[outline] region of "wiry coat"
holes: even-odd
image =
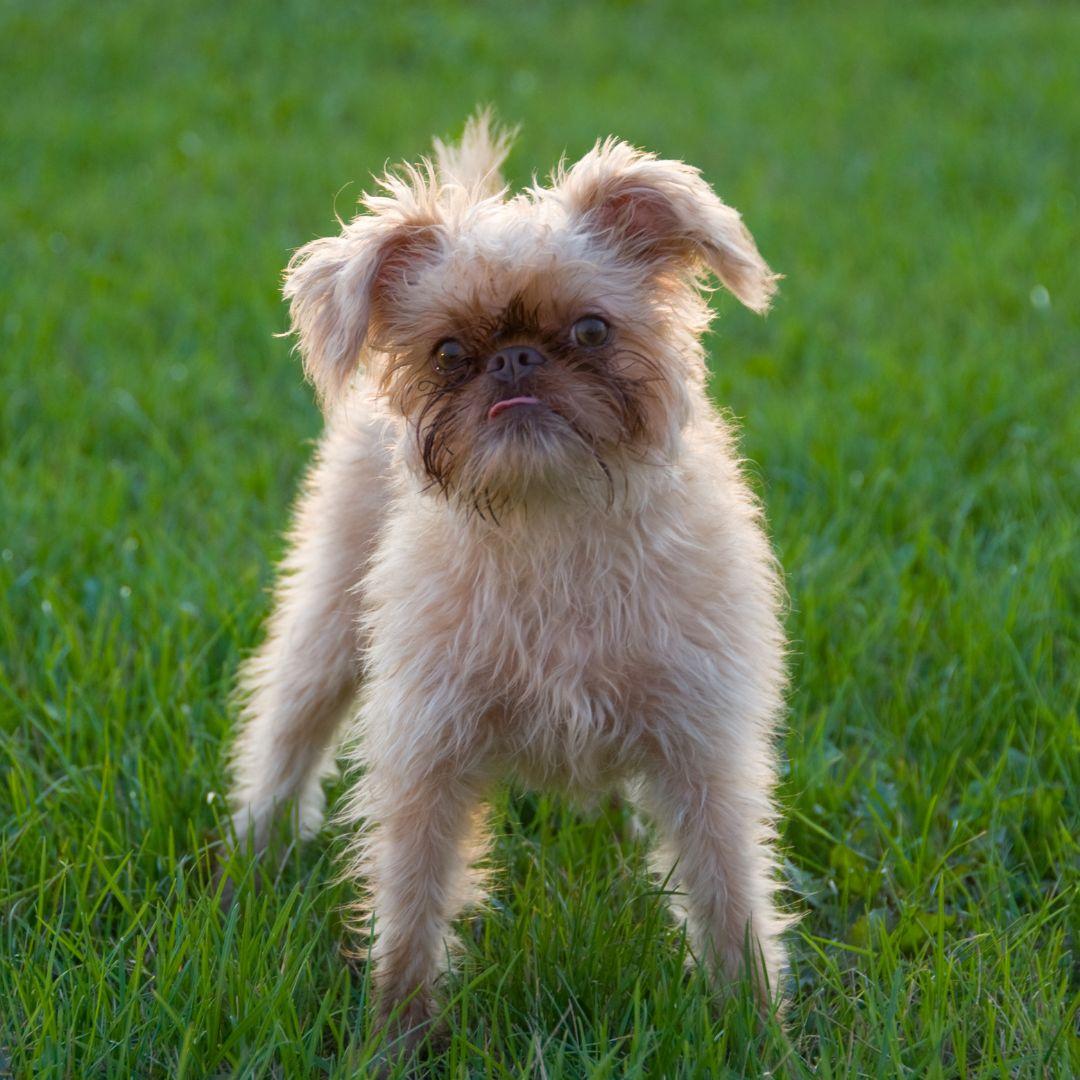
[[[374,916],[376,979],[382,1005],[408,1029],[426,1020],[449,922],[474,887],[469,870],[483,846],[482,806],[492,785],[508,777],[591,795],[617,785],[630,788],[665,838],[657,869],[674,872],[697,955],[730,978],[752,969],[759,990],[776,992],[783,958],[772,849],[773,728],[780,712],[783,675],[779,580],[756,502],[742,475],[729,430],[707,401],[701,337],[709,316],[699,294],[699,273],[707,268],[751,308],[765,310],[776,283],[737,215],[689,168],[608,140],[546,187],[507,197],[496,172],[508,146],[479,118],[456,149],[437,144],[439,163],[394,175],[339,236],[309,243],[290,264],[286,289],[309,374],[328,406],[328,428],[300,503],[266,642],[242,670],[243,713],[234,755],[236,831],[264,844],[273,806],[294,797],[305,832],[321,817],[320,767],[336,744],[338,720],[348,714],[355,782],[342,815],[357,825],[347,870],[364,883]],[[504,342],[535,344],[545,362],[529,375],[527,407],[493,409],[504,390],[485,373],[485,359]],[[576,345],[573,326],[584,314],[602,318],[611,335],[600,347]],[[466,362],[432,368],[433,349],[450,337]]]

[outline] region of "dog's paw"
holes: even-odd
[[[370,1039],[365,1049],[371,1052],[365,1074],[380,1077],[388,1077],[392,1075],[413,1075],[418,1065],[443,1049],[447,1035],[445,1025],[440,1021],[435,1001],[429,992],[419,991],[404,1002],[395,1005],[383,1004],[377,1010]]]
[[[394,1044],[412,1050],[436,1036],[439,1030],[437,1019],[438,1012],[434,998],[430,991],[418,990],[402,1003],[382,1006],[378,1011],[377,1023],[386,1044]]]

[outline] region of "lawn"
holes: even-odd
[[[343,963],[333,831],[244,875],[236,905],[223,914],[211,883],[214,839],[221,825],[233,671],[258,637],[290,502],[321,421],[282,331],[279,273],[293,247],[331,230],[385,160],[414,157],[484,100],[524,127],[508,169],[517,183],[610,132],[696,164],[749,222],[767,259],[787,276],[775,311],[760,321],[723,296],[710,346],[715,400],[735,414],[789,582],[792,682],[781,795],[789,905],[804,914],[792,937],[792,1003],[785,1025],[758,1023],[744,1000],[722,1005],[680,967],[682,944],[617,810],[588,815],[554,798],[506,792],[497,808],[497,886],[488,909],[462,926],[465,945],[448,992],[449,1046],[433,1071],[452,1077],[1063,1076],[1080,1074],[1080,275],[1077,178],[1080,173],[1080,11],[1068,4],[822,7],[693,3],[379,5],[74,3],[0,5],[0,253],[0,1077],[363,1075],[366,977]]]

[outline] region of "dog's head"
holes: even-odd
[[[363,198],[365,212],[344,226],[340,235],[308,243],[291,260],[284,284],[307,372],[325,403],[338,399],[363,363],[406,424],[409,461],[435,489],[495,516],[535,492],[557,496],[613,490],[613,476],[633,460],[663,460],[675,446],[705,374],[699,339],[709,320],[701,294],[703,274],[710,272],[750,309],[766,311],[776,282],[736,211],[721,202],[695,169],[607,139],[570,168],[559,167],[548,187],[535,186],[509,198],[497,173],[509,144],[481,117],[471,122],[459,147],[436,146],[438,160],[386,175],[380,194]]]

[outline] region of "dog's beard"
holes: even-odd
[[[616,494],[612,460],[619,456],[617,449],[600,447],[572,422],[542,405],[517,410],[529,414],[503,417],[494,432],[480,426],[492,423],[485,418],[478,426],[471,411],[450,402],[417,431],[421,465],[428,484],[449,499],[496,523],[516,508],[537,502],[553,500],[601,506],[611,504]]]
[[[479,515],[497,522],[518,507],[544,501],[609,508],[616,502],[629,463],[648,459],[657,442],[663,402],[657,390],[661,379],[653,364],[634,353],[633,375],[628,373],[629,365],[599,372],[569,359],[560,373],[560,384],[529,387],[541,404],[514,407],[494,422],[487,413],[495,398],[473,381],[423,379],[412,388],[416,407],[411,418],[419,468],[428,486]]]

